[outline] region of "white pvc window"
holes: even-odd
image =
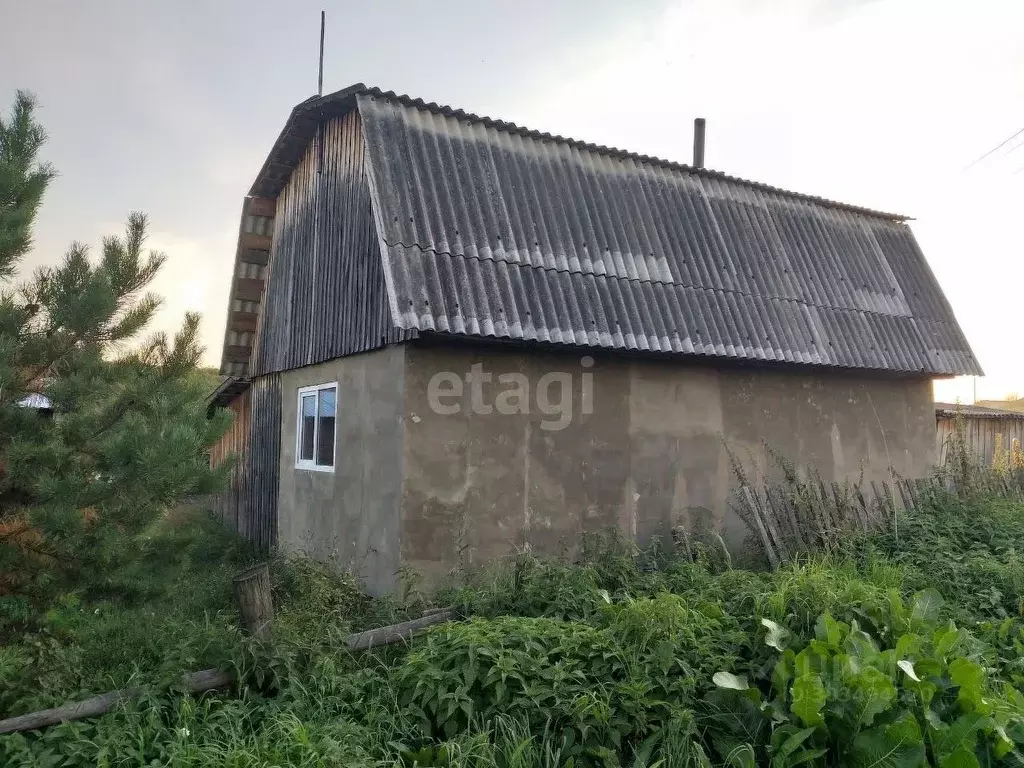
[[[336,421],[337,407],[337,383],[328,383],[298,389],[296,441],[296,468],[317,471],[333,471],[335,462]]]

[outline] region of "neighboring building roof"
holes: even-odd
[[[976,404],[958,404],[938,402],[935,404],[937,418],[954,418],[958,413],[967,418],[1024,420],[1024,412],[989,407]]]
[[[982,400],[976,401],[975,405],[993,409],[1011,411],[1024,413],[1024,399],[1016,399],[1012,400]]]
[[[31,408],[39,410],[53,410],[51,399],[40,393],[31,393],[17,402],[18,406]]]
[[[321,122],[357,107],[362,119],[374,211],[393,321],[408,330],[662,353],[787,362],[932,375],[977,374],[981,370],[904,218],[786,191],[702,169],[532,131],[510,124],[358,85],[326,97],[309,99],[295,108],[250,193],[271,198],[281,190]]]

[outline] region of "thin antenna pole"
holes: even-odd
[[[320,36],[319,55],[318,78],[318,87],[317,96],[323,96],[323,70],[324,52],[325,30],[325,10],[321,10],[321,17]]]
[[[325,10],[321,10],[321,16],[320,39],[319,54],[318,77],[318,89],[317,93],[318,97],[322,97],[323,93],[323,69],[324,53],[325,31]],[[322,174],[323,166],[324,144],[324,128],[321,124],[316,131],[318,131],[317,140],[317,173],[318,177]]]

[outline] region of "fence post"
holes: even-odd
[[[261,563],[237,575],[233,580],[235,595],[241,617],[243,629],[248,634],[262,641],[269,641],[274,614],[268,564]]]

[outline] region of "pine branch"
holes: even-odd
[[[45,132],[35,120],[36,101],[32,95],[20,90],[16,95],[10,119],[6,122],[0,117],[0,280],[12,277],[21,258],[30,250],[32,243],[32,228],[44,193],[55,174],[51,167],[37,160],[38,153],[47,138]]]

